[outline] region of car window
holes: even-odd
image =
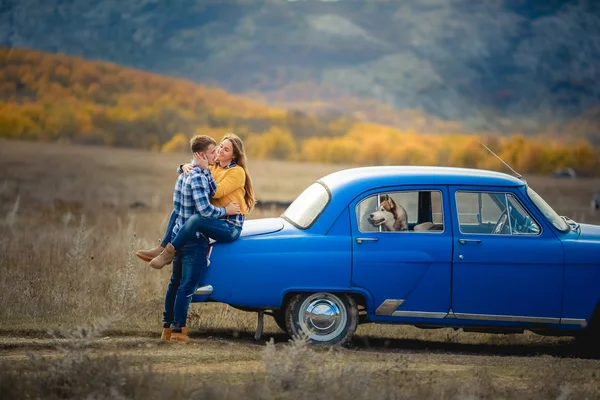
[[[439,232],[443,231],[442,195],[440,191],[397,191],[380,193],[368,196],[359,202],[356,207],[356,217],[360,232],[375,232],[379,231],[392,232]]]
[[[496,222],[500,217],[505,208],[501,205],[498,205],[504,203],[502,199],[498,194],[490,193],[482,193],[481,196],[482,207],[481,218],[482,222]]]
[[[540,227],[531,215],[513,194],[497,192],[475,192],[457,191],[456,196],[456,202],[460,233],[516,235],[536,235],[540,233]]]
[[[460,227],[464,225],[468,226],[487,225],[492,226],[500,217],[506,208],[503,198],[503,194],[499,193],[471,192],[456,192],[456,199]]]
[[[540,226],[535,221],[532,216],[528,213],[524,207],[513,194],[508,194],[507,196],[510,213],[509,212],[510,217],[509,226],[513,235],[538,235],[541,231]]]
[[[537,207],[548,221],[557,229],[562,232],[566,232],[570,231],[570,227],[552,208],[547,202],[532,189],[529,187],[527,187],[527,193],[532,201]]]
[[[285,211],[282,216],[300,228],[305,229],[312,225],[316,219],[321,213],[330,200],[330,196],[328,191],[322,184],[317,182],[308,187],[304,192],[299,195]]]

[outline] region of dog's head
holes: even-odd
[[[375,227],[379,227],[380,225],[384,225],[384,227],[390,227],[394,225],[395,221],[398,217],[397,206],[393,199],[388,195],[386,194],[381,196],[381,202],[377,210],[369,215],[368,221]]]

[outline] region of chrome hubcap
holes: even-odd
[[[306,319],[309,324],[309,326],[319,331],[329,331],[338,321],[339,323],[340,315],[339,309],[335,304],[328,300],[323,299],[311,303],[308,307],[306,314]]]
[[[328,341],[336,338],[345,328],[347,321],[347,317],[346,308],[341,300],[335,295],[324,293],[316,293],[305,299],[300,308],[299,320],[302,331],[311,339],[317,341]]]

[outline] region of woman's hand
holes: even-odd
[[[182,165],[182,170],[184,174],[184,176],[186,176],[194,169],[194,165],[190,163],[187,163]]]
[[[208,168],[208,160],[205,154],[203,153],[195,152],[194,155],[194,159],[197,165],[200,169],[204,169]]]
[[[236,203],[235,202],[231,202],[225,207],[226,211],[226,215],[228,216],[240,214],[241,212],[240,206]]]

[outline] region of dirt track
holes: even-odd
[[[528,393],[538,393],[542,397],[555,393],[562,384],[575,387],[589,398],[600,398],[600,360],[573,357],[573,345],[568,342],[552,344],[515,344],[488,345],[459,343],[450,343],[413,339],[369,339],[365,337],[357,337],[349,348],[335,350],[345,364],[352,364],[374,375],[385,373],[391,366],[402,369],[405,376],[420,382],[432,382],[444,386],[458,382],[468,387],[486,385],[499,389]],[[260,341],[255,341],[248,332],[236,335],[231,332],[196,332],[192,331],[192,342],[188,344],[162,343],[154,332],[140,332],[133,336],[128,336],[118,332],[109,332],[96,339],[86,342],[86,348],[91,350],[96,356],[114,354],[127,358],[132,365],[151,365],[153,370],[162,373],[177,373],[192,374],[200,379],[217,379],[224,384],[241,384],[265,375],[265,365],[262,356],[267,340],[272,336],[278,349],[286,348],[288,337],[282,334],[269,334]],[[65,356],[62,350],[73,340],[51,338],[39,332],[15,332],[5,331],[0,333],[0,361],[7,361],[14,365],[28,363],[32,353],[49,359]]]

